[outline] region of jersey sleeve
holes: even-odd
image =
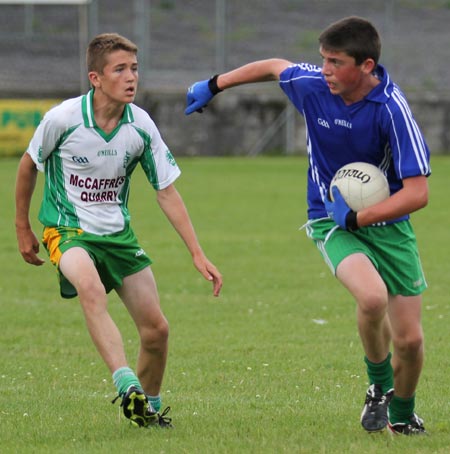
[[[394,159],[396,172],[399,179],[422,175],[427,176],[431,175],[430,160],[430,152],[423,136],[404,97],[399,90],[393,92],[393,102],[388,104],[389,118],[390,118],[388,132],[392,155]]]
[[[315,65],[306,63],[300,63],[289,66],[281,73],[279,83],[280,87],[302,115],[304,115],[304,99],[312,92],[316,92],[325,88],[321,72],[321,68]]]
[[[27,152],[31,157],[39,171],[43,171],[45,162],[52,152],[56,149],[60,139],[64,133],[65,127],[58,113],[59,111],[57,107],[55,107],[47,112],[36,129],[27,149]]]
[[[149,181],[156,190],[161,190],[167,187],[175,181],[180,176],[181,172],[172,154],[162,138],[159,131],[151,120],[152,125],[150,134],[145,141],[145,148],[140,160],[143,169]]]

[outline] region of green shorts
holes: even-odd
[[[62,227],[45,227],[43,234],[43,243],[49,255],[51,263],[58,268],[61,297],[70,298],[77,296],[77,291],[59,270],[59,262],[63,253],[73,247],[81,247],[88,252],[94,263],[107,293],[113,289],[121,286],[124,277],[135,273],[149,266],[152,262],[145,252],[139,245],[133,230],[129,227],[120,232],[108,235],[97,235],[85,232],[81,229]]]
[[[371,260],[385,283],[390,294],[395,295],[411,296],[421,294],[427,287],[418,251],[415,235],[410,222],[408,220],[381,226],[373,226],[363,227],[354,232],[350,232],[337,228],[333,221],[326,219],[324,220],[310,221],[307,225],[307,234],[315,243],[329,267],[334,274],[339,263],[346,257],[354,253],[363,253]]]

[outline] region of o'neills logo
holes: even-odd
[[[347,169],[343,169],[339,170],[336,174],[335,179],[336,180],[344,178],[352,178],[358,180],[359,180],[363,183],[367,183],[371,180],[371,176],[365,172],[357,169],[345,168]]]

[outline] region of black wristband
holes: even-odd
[[[213,95],[215,95],[222,91],[224,91],[218,87],[217,84],[217,79],[219,75],[217,74],[215,75],[209,79],[208,83],[208,87]]]
[[[346,217],[346,229],[350,231],[356,231],[359,227],[357,221],[357,212],[350,210]]]

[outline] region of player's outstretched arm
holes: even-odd
[[[249,83],[261,82],[278,80],[282,71],[293,63],[286,60],[276,58],[258,61],[247,64],[224,74],[214,76],[208,80],[199,81],[190,86],[187,93],[187,108],[184,110],[186,115],[196,112],[201,113],[214,96],[220,92],[228,88]]]
[[[36,184],[37,174],[36,166],[29,155],[25,153],[20,161],[16,179],[16,216],[15,221],[17,238],[19,250],[24,260],[28,263],[38,266],[45,262],[37,254],[39,251],[39,242],[36,236],[32,230],[29,218],[29,212],[32,195]]]
[[[187,210],[181,197],[173,184],[166,188],[157,192],[157,200],[162,210],[184,242],[192,256],[193,262],[198,271],[208,280],[213,283],[213,292],[214,296],[219,296],[222,285],[222,278],[221,274],[218,270],[208,259],[201,248],[196,235]]]

